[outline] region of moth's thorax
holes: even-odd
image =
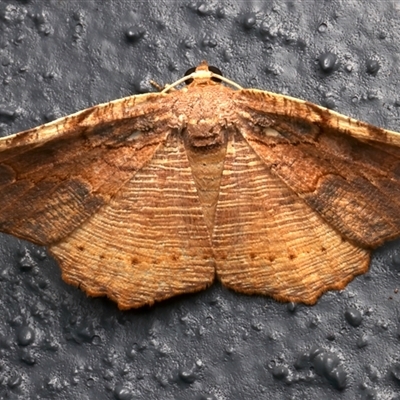
[[[225,142],[226,129],[232,121],[234,110],[233,103],[231,99],[234,91],[218,83],[211,81],[203,84],[195,83],[187,88],[173,93],[176,98],[174,105],[173,112],[177,118],[179,130],[181,131],[187,145],[198,148],[221,145]]]

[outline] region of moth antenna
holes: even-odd
[[[228,84],[234,87],[239,90],[241,90],[244,88],[238,84],[237,83],[222,76],[214,73],[212,73],[211,77],[215,77]]]
[[[224,77],[218,74],[209,71],[199,70],[201,71],[196,71],[192,73],[181,78],[170,85],[165,85],[165,87],[161,92],[161,93],[165,93],[174,88],[180,84],[188,80],[193,79],[207,79],[216,78],[234,87],[239,90],[242,90],[243,88],[235,82]]]

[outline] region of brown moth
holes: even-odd
[[[136,308],[180,294],[199,291],[210,285],[216,277],[227,287],[243,293],[268,295],[278,300],[314,304],[320,295],[327,290],[344,288],[354,277],[367,271],[371,250],[388,240],[400,236],[400,134],[369,125],[308,102],[256,89],[245,89],[213,72],[204,61],[190,74],[158,93],[131,96],[87,109],[27,131],[0,139],[0,230],[48,248],[61,266],[63,279],[68,283],[78,286],[91,296],[109,296],[122,309]],[[175,86],[190,78],[191,82],[185,89],[173,90]],[[222,84],[221,79],[234,88]]]

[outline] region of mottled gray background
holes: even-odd
[[[63,283],[58,266],[43,249],[1,234],[0,255],[0,399],[204,399],[400,399],[399,298],[400,244],[393,242],[376,251],[369,273],[357,278],[342,292],[327,292],[314,307],[280,304],[267,298],[245,296],[228,291],[217,284],[198,294],[179,297],[139,311],[121,312],[108,299],[91,299],[79,290]],[[175,81],[189,68],[206,59],[239,84],[287,94],[327,106],[339,112],[391,129],[400,130],[399,65],[400,33],[400,4],[396,1],[238,1],[130,1],[126,0],[94,1],[0,0],[0,133],[5,136],[101,102],[151,90],[149,79],[162,83]]]

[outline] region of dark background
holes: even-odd
[[[110,300],[87,298],[83,292],[62,282],[58,266],[42,248],[1,234],[0,253],[0,399],[219,399],[400,399],[400,321],[399,317],[400,255],[399,242],[390,243],[375,252],[369,273],[355,279],[343,292],[327,292],[314,307],[281,304],[265,297],[251,297],[230,292],[217,284],[198,294],[179,297],[138,311],[121,312]],[[399,87],[400,7],[397,1],[241,1],[237,0],[215,1],[86,1],[0,0],[0,131],[2,136],[27,129],[98,103],[151,90],[150,78],[162,84],[174,82],[189,68],[205,59],[222,70],[225,75],[245,87],[255,87],[306,99],[359,119],[394,130],[400,130]]]

